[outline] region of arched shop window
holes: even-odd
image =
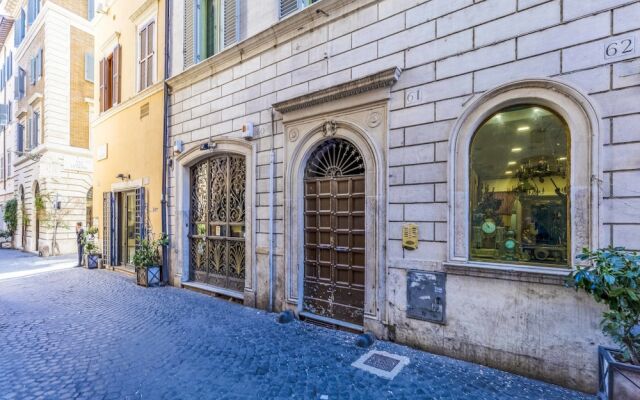
[[[470,233],[469,256],[472,261],[549,266],[568,266],[570,250],[570,207],[570,136],[568,127],[564,120],[551,110],[537,105],[519,105],[503,109],[487,119],[475,133],[470,147],[469,202]]]

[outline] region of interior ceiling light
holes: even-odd
[[[515,147],[511,149],[511,152],[517,153],[522,151],[522,148],[520,147]]]
[[[525,132],[530,130],[530,127],[528,126],[520,126],[522,127],[518,127],[517,130],[519,132]]]
[[[515,161],[510,161],[509,160],[508,165],[515,165],[518,163]]]
[[[510,175],[513,173],[511,170],[507,170],[506,172],[505,170],[505,174]]]
[[[558,161],[564,161],[568,158],[566,157],[560,157],[559,156]]]

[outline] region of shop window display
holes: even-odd
[[[553,266],[567,266],[570,233],[569,212],[570,174],[569,133],[567,125],[557,114],[541,106],[521,105],[504,109],[487,119],[475,133],[470,150],[470,259],[476,261],[481,261]]]

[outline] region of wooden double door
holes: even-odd
[[[358,152],[350,143],[343,140],[334,139],[322,144],[312,155],[308,165],[304,182],[304,292],[303,305],[304,311],[317,315],[358,325],[363,325],[365,286],[365,187],[364,166]]]

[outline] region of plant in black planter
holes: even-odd
[[[98,268],[99,260],[101,256],[98,246],[96,245],[95,236],[98,232],[98,227],[91,227],[86,230],[82,239],[83,241],[84,251],[87,256],[87,262],[86,264],[88,269],[94,269]]]
[[[599,347],[600,372],[599,394],[602,399],[640,399],[640,255],[618,247],[609,248],[592,251],[584,249],[577,259],[587,262],[586,266],[577,267],[571,274],[571,284],[578,290],[582,289],[589,294],[598,302],[606,304],[609,309],[603,313],[601,324],[604,333],[618,345],[619,349]]]
[[[136,275],[138,285],[149,287],[158,285],[160,282],[161,258],[160,253],[160,249],[168,244],[168,237],[163,234],[160,239],[155,240],[151,233],[148,238],[142,239],[140,240],[140,244],[136,250],[133,257],[133,262],[136,268]]]

